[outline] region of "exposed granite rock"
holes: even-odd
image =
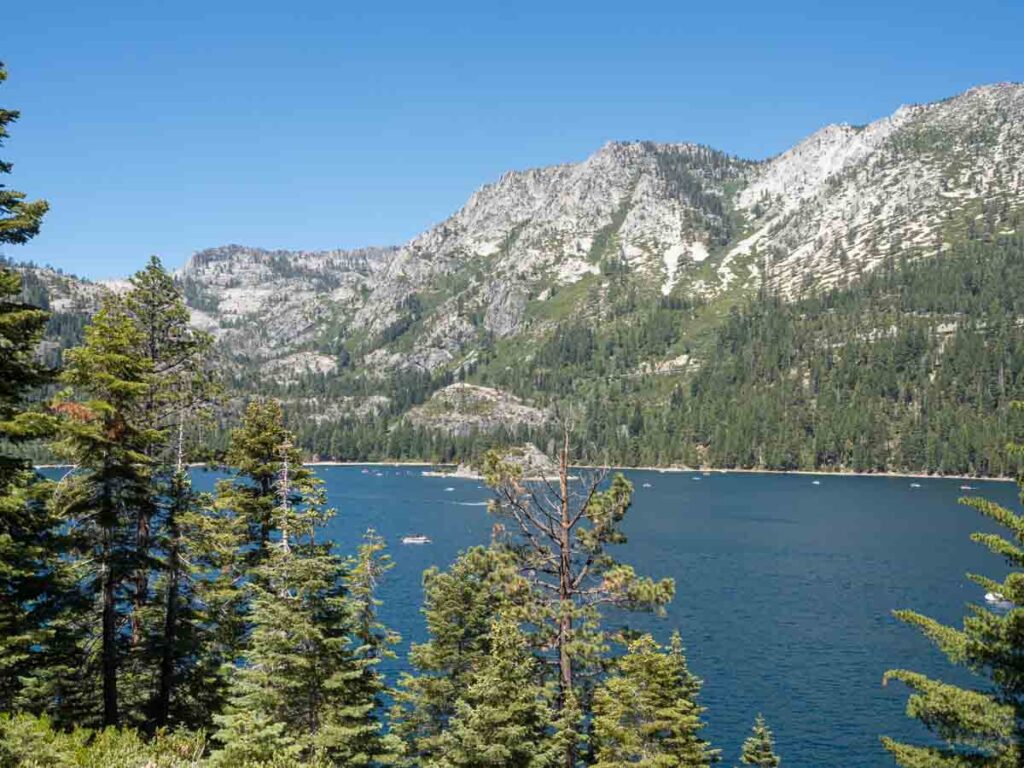
[[[466,436],[475,432],[490,432],[502,428],[512,432],[524,427],[535,427],[543,425],[549,418],[549,413],[526,404],[520,399],[500,390],[461,383],[457,383],[439,390],[425,403],[409,411],[406,418],[414,425],[446,432],[458,436]]]

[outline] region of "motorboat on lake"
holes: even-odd
[[[416,534],[418,535],[408,535],[402,537],[402,543],[406,545],[422,545],[431,543],[431,539],[424,535]]]
[[[1014,607],[1014,603],[1011,601],[1006,599],[1001,593],[995,592],[987,592],[984,597],[986,603],[996,608],[1004,609],[1008,610]]]

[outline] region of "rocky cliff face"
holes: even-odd
[[[747,216],[754,233],[735,246],[725,258],[756,251],[766,281],[788,297],[811,285],[832,286],[873,268],[890,256],[934,255],[981,217],[1008,225],[1024,201],[1024,87],[1012,83],[975,88],[957,97],[933,104],[900,107],[892,116],[863,127],[836,124],[822,129],[782,155],[764,164],[738,197],[738,206]]]

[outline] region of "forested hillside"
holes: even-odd
[[[534,402],[576,411],[587,461],[645,465],[678,463],[724,467],[874,471],[918,471],[996,475],[1013,474],[1003,448],[1016,432],[1009,404],[1024,394],[1024,240],[1008,236],[967,241],[941,256],[913,261],[890,261],[855,284],[789,303],[767,292],[732,306],[726,316],[708,329],[701,325],[713,308],[666,298],[647,311],[623,311],[629,322],[616,322],[613,313],[601,326],[569,319],[533,351],[517,355],[499,346],[484,351],[467,380],[506,389]],[[321,454],[347,458],[466,458],[503,441],[531,439],[544,446],[551,437],[542,427],[457,437],[416,428],[385,416],[300,428],[303,439]],[[643,368],[643,361],[669,354],[678,351],[677,368],[657,372]],[[427,378],[404,383],[410,403],[426,397],[432,382]]]

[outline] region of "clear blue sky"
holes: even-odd
[[[0,104],[23,111],[1,156],[16,163],[10,186],[50,200],[53,207],[40,238],[6,255],[49,263],[93,278],[128,274],[154,252],[176,267],[194,250],[229,242],[306,249],[400,243],[456,210],[474,189],[507,170],[582,159],[608,139],[694,140],[753,159],[775,154],[829,121],[868,122],[904,104],[946,97],[978,83],[1024,79],[1024,2],[736,2],[433,2],[298,0],[286,2],[50,0],[7,4],[0,12],[0,54],[11,76],[0,92]]]

